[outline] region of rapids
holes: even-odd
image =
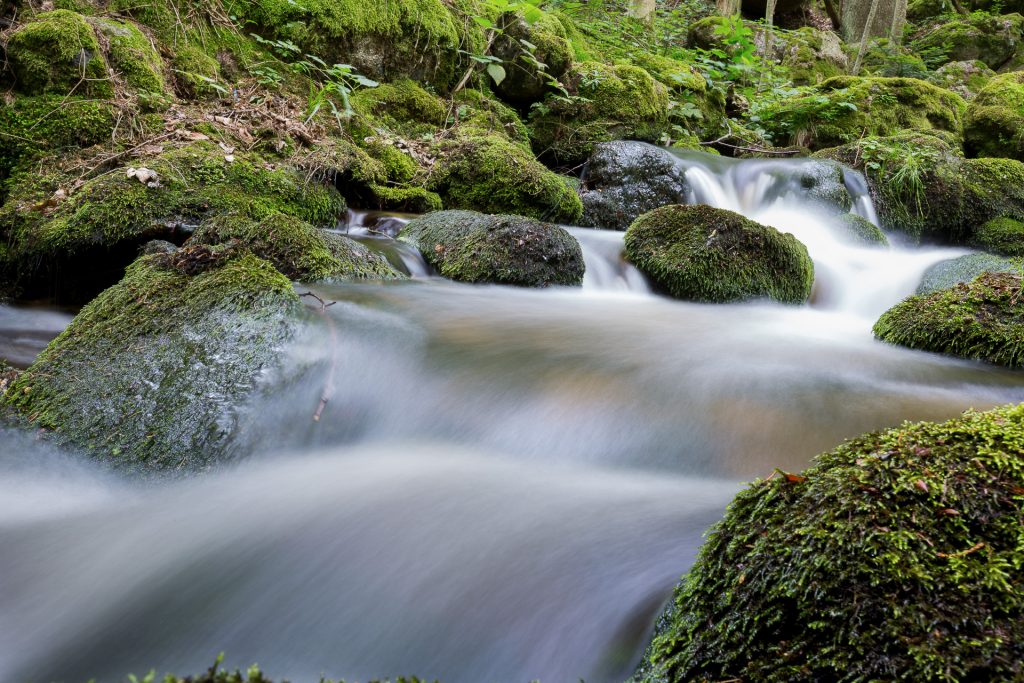
[[[742,484],[777,467],[795,471],[844,438],[906,420],[950,418],[963,410],[1024,400],[1021,373],[878,343],[869,331],[878,314],[913,291],[927,266],[963,252],[947,249],[850,247],[833,232],[828,212],[807,200],[796,181],[803,161],[738,161],[688,154],[680,156],[695,200],[731,209],[795,234],[808,245],[817,273],[815,299],[808,307],[786,307],[763,302],[715,306],[672,301],[651,292],[642,275],[622,259],[622,233],[571,228],[584,250],[587,271],[583,288],[540,291],[458,284],[436,278],[415,251],[392,239],[407,217],[354,214],[341,229],[380,250],[415,277],[404,284],[311,285],[330,305],[290,350],[282,369],[267,374],[263,396],[245,408],[232,465],[190,480],[138,482],[105,470],[89,459],[55,451],[19,433],[0,431],[0,681],[119,681],[127,672],[203,670],[222,649],[231,667],[259,662],[268,673],[303,681],[413,675],[456,683],[613,682],[627,678],[674,583],[692,561],[702,535]],[[38,346],[5,329],[58,331],[68,320],[58,314],[0,309],[0,354],[22,365]],[[858,214],[875,219],[862,178],[850,172],[845,183]],[[312,417],[325,394],[329,399],[318,422]]]

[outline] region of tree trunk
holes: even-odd
[[[739,13],[742,5],[742,0],[716,0],[716,14],[723,16],[732,16]]]
[[[854,76],[858,75],[869,40],[872,35],[878,35],[871,32],[874,25],[882,0],[871,0],[871,2],[867,16],[864,21],[862,34],[855,61],[851,71]]]
[[[627,12],[627,16],[640,21],[648,25],[653,24],[655,14],[656,4],[656,0],[631,0]]]
[[[848,42],[863,41],[865,36],[869,39],[875,37],[888,37],[892,34],[894,26],[902,27],[906,17],[906,3],[899,0],[842,0],[840,21],[842,37]]]

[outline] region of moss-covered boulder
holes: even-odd
[[[724,519],[712,529],[694,567],[679,585],[635,679],[637,683],[741,680],[774,683],[797,681],[1009,681],[1021,678],[1024,655],[1024,594],[1020,589],[1024,547],[1020,519],[1024,511],[1024,406],[1015,406],[966,415],[945,423],[908,423],[887,431],[860,436],[819,457],[807,471],[757,481],[733,500]]]
[[[1018,259],[1011,259],[981,252],[969,254],[940,262],[928,268],[924,273],[921,282],[914,293],[920,295],[950,288],[957,284],[970,282],[983,273],[992,272],[1020,273],[1024,268],[1024,264]]]
[[[837,160],[863,171],[868,181],[870,192],[885,229],[902,232],[913,239],[953,244],[971,244],[976,230],[987,221],[999,217],[1024,219],[1024,164],[1015,160],[987,158],[965,160],[957,147],[941,137],[931,134],[910,133],[888,137],[867,137],[850,144],[818,152],[816,156]]]
[[[531,141],[537,154],[563,164],[581,164],[592,154],[595,143],[626,139],[656,142],[669,130],[668,108],[669,104],[668,89],[644,70],[629,64],[609,65],[597,62],[575,63],[562,80],[571,96],[551,96],[533,110],[530,122]]]
[[[545,168],[529,151],[500,134],[471,127],[459,131],[439,144],[439,158],[430,172],[427,188],[440,194],[446,207],[498,214],[506,213],[565,223],[574,223],[582,214],[582,206],[576,193],[563,178]]]
[[[1019,257],[1024,256],[1024,221],[1006,217],[999,217],[991,220],[981,225],[976,232],[975,241],[980,248],[1000,255]]]
[[[315,281],[334,279],[399,279],[404,276],[392,267],[384,257],[352,239],[319,229],[293,216],[277,213],[258,220],[235,215],[224,215],[215,217],[201,225],[189,240],[189,244],[205,244],[209,245],[237,243],[244,246],[257,256],[270,262],[280,272],[292,280]]]
[[[842,213],[836,215],[832,220],[832,225],[838,230],[841,237],[851,244],[861,246],[888,246],[888,239],[880,229],[868,220],[859,215],[851,213]]]
[[[559,226],[519,216],[487,215],[475,212],[454,210],[432,213],[412,221],[401,231],[399,238],[416,246],[429,264],[444,277],[470,283],[492,283],[531,287],[542,287],[552,285],[581,285],[584,272],[584,263],[580,246],[570,234]]]
[[[494,97],[490,92],[468,88],[458,92],[454,99],[456,105],[454,113],[460,125],[502,133],[513,142],[528,148],[530,144],[529,133],[523,121],[515,110]]]
[[[381,81],[388,81],[404,77],[430,83],[443,90],[452,86],[460,74],[460,49],[482,48],[482,29],[456,15],[456,8],[441,0],[393,0],[382,3],[368,3],[363,0],[308,0],[300,3],[287,0],[231,0],[225,4],[228,13],[236,16],[264,36],[292,41],[306,52],[315,54],[329,64],[341,63],[353,65],[361,73]]]
[[[733,212],[701,205],[693,206],[669,205],[642,215],[628,229],[625,236],[625,257],[650,278],[656,286],[677,298],[710,302],[729,302],[764,297],[785,303],[803,303],[810,297],[814,276],[813,264],[804,245],[791,235],[757,223]]]
[[[959,134],[967,104],[959,95],[918,79],[840,76],[826,80],[811,93],[789,99],[761,112],[761,122],[777,144],[794,144],[817,149],[848,143],[866,136],[885,136],[907,131],[946,131]]]
[[[953,19],[944,23],[928,25],[918,30],[912,37],[909,47],[916,52],[941,52],[947,55],[949,61],[960,61],[979,60],[994,70],[998,70],[1013,59],[1024,40],[1024,17],[1017,13],[1000,16],[983,13],[974,13],[967,15],[958,15]]]
[[[109,97],[113,91],[109,80],[107,63],[92,25],[81,15],[70,10],[60,9],[41,14],[13,31],[7,41],[7,56],[19,90],[27,94],[42,94],[46,93],[88,95],[99,97]]]
[[[88,450],[94,457],[126,467],[149,470],[192,471],[214,465],[231,440],[240,406],[253,391],[261,372],[275,363],[283,345],[294,336],[302,307],[288,280],[269,263],[243,251],[195,246],[172,253],[145,256],[130,267],[124,279],[91,302],[6,392],[5,401],[36,426],[51,433],[56,440]]]
[[[585,167],[580,195],[584,210],[580,225],[615,230],[626,230],[632,222],[642,214],[665,205],[685,203],[688,190],[684,169],[676,157],[666,150],[645,143],[618,141],[598,144]]]
[[[1019,273],[987,272],[968,283],[961,283],[947,289],[910,297],[887,311],[874,325],[874,333],[880,340],[916,349],[938,352],[1015,368],[1024,365],[1024,293]]]
[[[407,78],[403,78],[374,88],[364,88],[355,93],[351,99],[354,109],[370,119],[371,128],[382,123],[397,133],[411,137],[417,137],[423,134],[431,134],[444,125],[448,116],[448,108],[445,102],[435,94],[429,93],[419,84]]]
[[[345,203],[334,188],[312,182],[291,167],[273,165],[257,157],[236,153],[230,161],[219,147],[205,142],[170,149],[138,163],[145,164],[141,171],[131,166],[103,174],[74,189],[74,178],[57,171],[40,175],[28,171],[14,178],[11,195],[0,209],[0,235],[6,248],[0,251],[0,275],[31,293],[35,288],[52,286],[51,277],[58,269],[62,274],[61,289],[72,293],[80,287],[89,294],[118,280],[126,264],[132,261],[140,245],[155,237],[181,243],[193,229],[210,216],[231,212],[258,220],[282,212],[317,226],[333,226]]]
[[[986,86],[996,73],[982,62],[975,60],[949,62],[928,75],[927,80],[935,85],[955,92],[969,102]],[[970,115],[968,110],[968,120]]]
[[[964,129],[964,148],[970,156],[1005,157],[1024,161],[1024,72],[1014,72],[996,76],[982,89],[968,107]]]
[[[152,40],[135,25],[129,22],[105,18],[91,18],[90,21],[98,37],[104,42],[107,61],[115,75],[132,91],[158,94],[163,93],[165,86],[163,62]]]
[[[573,53],[563,25],[554,15],[531,9],[531,22],[520,14],[508,13],[499,18],[498,23],[502,29],[492,45],[491,54],[501,59],[505,74],[504,79],[495,84],[494,88],[501,98],[517,105],[526,105],[541,100],[549,90],[551,81],[560,79],[573,62]]]

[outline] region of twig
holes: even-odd
[[[307,291],[300,296],[308,296],[316,300],[320,305],[320,314],[327,323],[331,338],[331,361],[326,380],[316,409],[313,415],[313,422],[319,422],[326,406],[334,392],[333,380],[336,366],[337,338],[337,331],[333,321],[326,313],[326,309],[336,304],[337,300],[328,302],[313,292]]]

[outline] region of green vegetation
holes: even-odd
[[[813,265],[803,244],[791,235],[754,222],[730,211],[700,205],[694,206],[670,205],[646,213],[633,222],[625,234],[626,258],[652,279],[657,286],[677,298],[710,302],[728,302],[764,297],[785,303],[803,303],[810,297],[814,276]]]
[[[1024,484],[1024,407],[1013,406],[965,416],[945,423],[907,423],[887,431],[862,435],[821,456],[801,475],[785,474],[756,482],[734,499],[723,521],[712,529],[695,565],[679,585],[635,680],[639,682],[744,680],[771,683],[798,680],[908,680],[921,681],[1016,680],[1024,653],[1024,595],[1020,590],[1020,568],[1024,560],[1024,539],[1020,532]]]
[[[1006,217],[1000,217],[984,223],[978,230],[975,237],[979,247],[998,254],[1017,257],[1024,256],[1024,222]]]
[[[552,285],[581,285],[584,271],[582,251],[574,238],[561,227],[520,216],[490,216],[468,211],[441,211],[413,220],[401,231],[400,238],[417,246],[427,262],[443,276],[456,280],[473,283],[483,282],[531,287],[542,287]]]
[[[56,10],[38,16],[13,32],[7,40],[7,55],[19,89],[27,94],[57,93],[63,95],[71,93],[99,97],[111,96],[112,92],[107,73],[107,64],[94,31],[84,16],[68,10]]]
[[[1009,367],[1021,367],[1024,363],[1024,305],[1020,302],[1023,295],[1020,273],[991,272],[982,274],[969,283],[961,283],[947,289],[908,298],[885,313],[874,326],[875,335],[881,340],[911,348],[950,354]]]
[[[970,155],[985,157],[1005,157],[1024,161],[1024,72],[1014,72],[993,77],[971,103],[968,109],[964,130],[964,146]]]
[[[949,61],[960,61],[979,60],[995,71],[1009,63],[1015,56],[1024,38],[1024,18],[1019,14],[1010,14],[1001,16],[984,13],[973,13],[968,15],[958,16],[950,21],[936,25],[926,25],[919,29],[910,44],[910,49],[919,53],[926,53],[931,50],[941,50]]]

